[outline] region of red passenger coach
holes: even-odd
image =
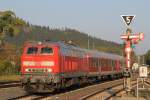
[[[71,86],[71,85],[87,83],[88,82],[94,82],[97,80],[101,80],[102,78],[109,77],[109,78],[118,77],[122,76],[123,70],[122,66],[124,62],[124,58],[118,55],[116,55],[108,53],[101,52],[88,50],[77,47],[70,44],[68,44],[61,42],[28,42],[30,43],[26,43],[24,47],[23,52],[21,59],[21,66],[22,80],[22,84],[25,90],[29,91],[27,92],[51,91]]]

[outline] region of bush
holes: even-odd
[[[17,70],[16,66],[11,63],[10,61],[6,60],[1,60],[0,63],[0,75],[11,74],[13,74],[17,72]]]

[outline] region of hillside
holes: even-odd
[[[39,41],[49,40],[54,41],[63,41],[61,40],[67,41],[72,40],[74,43],[75,44],[81,47],[86,48],[88,47],[88,35],[86,34],[73,29],[66,29],[62,30],[58,29],[49,29],[49,27],[44,27],[32,25],[31,26],[22,28],[20,30],[22,31],[19,34],[13,37],[7,36],[6,38],[5,36],[5,41],[11,43],[15,44],[16,45],[22,46],[25,41],[34,41],[32,40]],[[95,49],[102,51],[114,53],[121,54],[121,46],[119,44],[112,42],[111,42],[104,40],[89,36],[90,49],[93,49],[93,43],[94,41],[94,45]]]
[[[87,33],[80,32],[76,30],[67,28],[63,29],[51,29],[50,27],[44,26],[31,25],[30,23],[25,21],[20,18],[17,17],[14,12],[10,11],[6,11],[4,12],[0,12],[0,33],[1,33],[5,34],[4,38],[5,42],[12,43],[16,45],[22,46],[24,42],[29,40],[34,41],[32,40],[39,41],[49,40],[54,41],[67,41],[71,40],[77,45],[81,47],[86,48],[88,47],[88,37]],[[90,49],[93,49],[93,41],[95,49],[102,51],[114,53],[121,54],[121,45],[118,44],[113,42],[108,41],[93,37],[90,36],[89,39],[90,45]],[[0,34],[0,35],[1,37],[2,35]]]

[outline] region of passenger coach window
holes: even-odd
[[[38,48],[36,47],[29,47],[27,51],[27,54],[36,54],[38,50]]]
[[[42,48],[41,49],[41,54],[52,54],[53,53],[53,49],[49,47],[44,47]]]

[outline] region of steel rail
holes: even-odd
[[[106,88],[104,88],[101,90],[96,91],[92,93],[81,98],[79,99],[82,100],[87,100],[89,98],[93,97],[93,96],[104,92],[110,89],[123,85],[123,83],[119,83],[117,84],[111,85]],[[122,88],[117,91],[116,91],[106,98],[106,100],[108,100],[119,93],[125,89],[124,87]],[[134,79],[133,81],[135,81]],[[135,85],[134,83],[133,85]]]
[[[1,88],[5,88],[14,87],[21,86],[21,84],[18,80],[18,82],[11,82],[0,84],[0,90]]]

